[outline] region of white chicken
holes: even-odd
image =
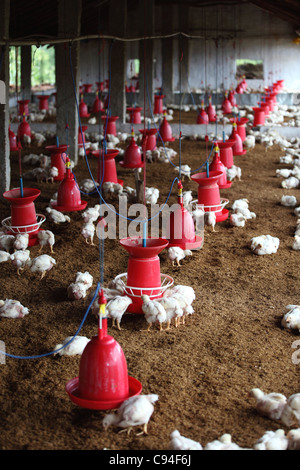
[[[292,174],[292,170],[290,169],[277,169],[276,172],[276,176],[278,177],[289,178]]]
[[[81,233],[87,244],[89,244],[93,246],[95,246],[94,241],[93,242],[96,229],[95,225],[91,222],[87,222],[89,223],[85,223],[82,228]]]
[[[296,429],[295,429],[288,431],[287,435],[288,441],[288,450],[300,450],[300,428]]]
[[[247,219],[243,214],[239,213],[235,213],[230,215],[230,225],[236,227],[244,227]]]
[[[220,438],[209,443],[205,446],[204,450],[214,451],[217,450],[243,450],[238,445],[232,442],[232,438],[231,435],[226,433],[227,434],[223,434]]]
[[[212,231],[215,232],[216,218],[216,213],[213,211],[206,211],[204,214],[204,223],[207,227],[208,226],[212,227]]]
[[[112,319],[112,328],[113,326],[114,328],[116,324],[119,330],[121,330],[120,324],[124,313],[125,313],[127,309],[132,303],[132,299],[131,299],[127,296],[122,296],[118,295],[109,301],[106,306],[106,313],[108,317]]]
[[[100,205],[98,204],[93,207],[91,207],[86,210],[82,213],[82,216],[84,223],[92,223],[97,221],[100,216]]]
[[[289,397],[281,415],[281,420],[284,425],[288,427],[296,426],[299,427],[300,425],[300,393],[295,393],[297,394],[294,394]]]
[[[181,266],[180,263],[181,259],[182,260],[187,256],[192,256],[192,251],[190,250],[183,250],[182,248],[174,246],[175,247],[170,247],[168,250],[168,257],[171,261],[172,262],[172,266],[176,266],[175,265],[176,262],[177,266]]]
[[[80,190],[86,193],[89,193],[95,190],[95,185],[92,179],[87,179],[89,178],[82,180],[79,187]],[[100,183],[96,182],[96,186],[99,186],[99,184]]]
[[[158,200],[159,196],[159,191],[157,188],[151,187],[150,188],[146,187],[145,192],[145,200],[146,204],[156,204]]]
[[[12,263],[17,269],[17,275],[22,275],[20,271],[24,270],[25,267],[30,259],[30,250],[18,250],[13,253],[10,257]]]
[[[285,434],[284,430],[280,429],[279,429],[274,432],[275,431],[267,431],[261,438],[256,441],[253,447],[254,450],[266,450],[270,451],[279,450],[287,450],[288,446],[288,439]]]
[[[270,235],[264,235],[256,237],[255,237],[251,239],[250,243],[250,247],[253,252],[258,255],[272,254],[276,253],[279,247],[280,241],[277,237],[273,237]]]
[[[231,207],[232,210],[234,211],[240,209],[248,209],[249,207],[249,201],[245,198],[241,199],[238,199],[234,201]]]
[[[169,446],[170,450],[203,450],[203,449],[202,445],[198,442],[191,439],[185,437],[180,434],[178,430],[175,430],[171,433],[170,438],[171,438]]]
[[[25,250],[28,248],[29,240],[29,234],[27,233],[21,234],[23,233],[20,233],[16,235],[15,238],[13,245],[14,250],[18,251],[21,250]]]
[[[143,431],[136,435],[148,434],[148,423],[154,411],[154,403],[160,398],[155,394],[150,394],[148,395],[143,395],[131,397],[123,402],[117,410],[116,413],[110,413],[104,417],[102,424],[105,430],[111,425],[114,425],[123,429],[119,432],[127,432],[129,436],[134,426],[143,426]]]
[[[287,207],[295,207],[297,204],[297,200],[295,196],[283,195],[281,199],[281,205]]]
[[[181,174],[182,180],[184,180],[186,176],[190,181],[191,177],[191,168],[187,165],[182,165],[181,168]],[[175,167],[175,170],[179,172],[180,171],[180,167]]]
[[[280,420],[282,412],[287,402],[287,398],[283,394],[277,393],[271,392],[273,393],[266,394],[258,388],[255,388],[250,391],[249,395],[255,399],[256,403],[256,410],[261,416],[265,416],[272,420]]]
[[[18,301],[10,299],[6,299],[4,302],[4,300],[0,300],[0,315],[1,317],[10,318],[22,318],[26,315],[29,314],[29,308],[25,307]]]
[[[76,283],[83,283],[86,287],[88,290],[91,286],[92,288],[93,280],[93,276],[87,271],[85,272],[77,272],[75,280]]]
[[[147,331],[149,331],[153,323],[159,323],[160,327],[160,332],[162,329],[162,325],[167,319],[167,315],[165,310],[163,306],[159,302],[155,300],[151,300],[149,296],[145,295],[142,295],[141,298],[143,303],[142,306],[142,310],[144,314],[145,318],[145,319],[149,325]]]
[[[286,307],[288,311],[283,317],[281,321],[281,326],[282,326],[286,329],[298,329],[300,332],[300,306],[298,305],[289,305]]]
[[[67,289],[67,295],[69,299],[74,300],[79,300],[86,297],[87,293],[87,288],[85,284],[81,282],[74,282],[69,285]]]
[[[292,245],[292,249],[296,251],[300,251],[300,237],[299,235],[295,235],[294,238],[293,244]]]
[[[10,256],[9,252],[1,250],[0,251],[0,263],[9,261],[10,260]]]
[[[1,235],[0,238],[0,248],[4,251],[8,252],[12,250],[13,249],[13,245],[15,240],[15,236],[13,235]]]
[[[290,177],[286,179],[281,182],[281,187],[285,189],[291,189],[298,188],[300,183],[299,179],[293,176],[290,176]]]
[[[192,191],[184,191],[182,195],[182,196],[183,205],[186,209],[192,201],[193,200]]]
[[[187,300],[190,305],[192,304],[196,297],[194,289],[190,286],[182,285],[178,285],[171,288],[172,289],[167,289],[164,294],[164,297],[168,297],[178,293],[184,296]]]
[[[57,344],[54,349],[54,356],[58,354],[58,355],[63,356],[69,356],[82,355],[83,352],[87,344],[89,343],[90,339],[84,336],[68,336],[61,344]]]
[[[248,209],[250,208],[248,208],[239,207],[234,210],[234,214],[242,214],[246,219],[247,220],[254,219],[256,218],[256,214],[253,212]]]
[[[177,300],[179,304],[183,311],[183,315],[178,319],[177,324],[178,325],[180,321],[181,318],[182,320],[182,324],[185,324],[185,319],[187,315],[190,315],[194,313],[194,310],[190,302],[185,296],[178,292],[177,292],[172,295],[172,298]]]
[[[233,166],[229,168],[226,167],[226,171],[227,179],[230,183],[231,182],[236,178],[238,178],[238,180],[241,180],[242,173],[241,168],[235,165],[231,165]]]
[[[256,143],[255,136],[253,135],[248,135],[244,141],[243,144],[246,149],[250,150],[254,148],[255,146],[255,141]]]
[[[54,252],[53,247],[55,243],[55,236],[53,232],[49,230],[42,230],[38,232],[38,239],[40,247],[39,251],[41,252],[43,248],[43,247],[48,246],[50,247],[50,251],[53,255]]]
[[[48,207],[47,206],[46,211],[48,214],[49,219],[55,223],[56,224],[64,223],[66,222],[70,223],[71,221],[70,217],[57,210],[53,208]]]
[[[171,323],[172,319],[174,319],[176,328],[178,326],[178,322],[179,320],[183,315],[183,310],[180,306],[178,300],[171,297],[162,297],[159,301],[160,303],[164,308],[166,312],[166,319],[167,325],[166,329],[169,330],[170,328]]]
[[[47,272],[51,270],[56,264],[56,260],[48,255],[44,254],[37,257],[33,259],[28,260],[27,263],[30,267],[31,271],[34,273],[41,273],[41,280],[43,279],[46,273]]]

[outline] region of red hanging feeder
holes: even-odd
[[[174,211],[172,211],[170,215],[169,230],[169,235],[168,239],[169,243],[169,247],[177,246],[185,250],[193,250],[200,249],[203,244],[203,238],[195,234],[195,225],[192,217],[190,213],[183,205],[182,193],[183,187],[181,181],[179,181],[178,186],[178,203],[179,207]]]
[[[154,98],[155,99],[154,106],[154,114],[163,114],[164,110],[163,109],[163,100],[165,97],[165,95],[160,94],[156,94]]]
[[[104,107],[103,103],[100,99],[97,92],[93,105],[92,110],[92,111],[94,114],[98,114],[99,113],[104,112]]]
[[[215,141],[218,146],[220,150],[220,157],[221,161],[224,165],[227,168],[231,168],[234,164],[233,154],[233,150],[234,140],[229,139],[225,141]]]
[[[253,127],[262,126],[265,124],[265,114],[264,110],[260,107],[253,107],[254,115]]]
[[[98,410],[116,409],[126,400],[131,397],[139,395],[142,390],[142,384],[134,378],[128,375],[127,362],[123,351],[119,343],[111,336],[107,334],[107,318],[99,318],[98,335],[93,337],[86,346],[82,354],[80,361],[78,377],[71,379],[66,385],[66,391],[72,402],[83,408]],[[102,294],[99,294],[99,301],[100,309],[105,308],[106,300]],[[103,315],[100,310],[99,315]]]
[[[88,126],[86,125],[82,125],[81,128],[79,126],[78,131],[78,145],[81,146],[82,146],[82,144],[86,143],[86,138],[85,133],[88,128]],[[81,131],[82,129],[82,133]]]
[[[68,156],[66,159],[66,169],[64,178],[59,187],[58,190],[57,202],[52,202],[52,208],[62,212],[70,212],[84,210],[89,202],[85,201],[82,201],[80,191],[75,181],[73,173],[71,171],[71,162]]]
[[[209,122],[216,122],[217,117],[215,108],[212,104],[212,100],[211,95],[209,98],[209,102],[207,107],[206,108],[206,112],[208,116],[209,120]]]
[[[265,115],[266,116],[264,117],[269,116],[270,112],[269,104],[267,102],[263,101],[262,102],[258,102],[259,107],[264,111]]]
[[[237,119],[235,118],[231,118],[230,121],[231,123],[235,122],[236,124],[237,133],[241,138],[243,143],[245,141],[246,137],[246,125],[249,121],[249,119],[244,117],[242,118],[238,117]]]
[[[49,151],[51,155],[50,157],[51,159],[51,168],[55,166],[58,170],[58,176],[54,178],[54,181],[62,181],[64,178],[66,167],[66,154],[68,147],[67,145],[61,145],[57,146],[55,145],[51,145],[53,146],[48,146],[44,149]]]
[[[224,114],[228,114],[232,113],[232,106],[228,98],[228,94],[226,91],[225,96],[225,97],[222,104],[222,110]]]
[[[172,136],[172,130],[171,126],[168,122],[166,118],[166,116],[164,116],[159,128],[159,133],[161,137],[164,142],[173,142],[175,141],[175,137]]]
[[[220,199],[220,191],[218,183],[222,175],[221,171],[214,171],[209,173],[208,177],[206,172],[196,174],[191,176],[191,179],[199,185],[198,190],[198,204],[203,206],[205,212],[211,211],[215,213],[216,217],[216,222],[220,222],[226,220],[229,215],[229,211],[224,207],[229,203],[228,199]]]
[[[132,123],[137,124],[141,124],[142,120],[141,119],[141,112],[143,108],[142,107],[138,107],[132,106],[134,107],[128,107],[127,110],[128,111],[130,115],[129,122]]]
[[[173,280],[170,276],[160,273],[160,260],[158,254],[170,244],[166,239],[158,238],[146,238],[146,246],[144,246],[145,240],[139,237],[133,237],[120,240],[121,246],[129,253],[128,268],[127,273],[120,274],[115,278],[122,280],[124,285],[123,288],[126,295],[132,299],[132,304],[127,308],[128,313],[143,314],[141,295],[147,295],[152,299],[161,298],[165,290],[173,284]]]
[[[79,113],[81,118],[86,118],[90,117],[90,114],[88,112],[88,107],[86,103],[84,101],[82,96],[79,106]]]
[[[29,124],[26,119],[26,117],[24,114],[23,117],[22,121],[18,127],[18,138],[20,142],[22,142],[24,138],[25,134],[26,135],[31,138],[31,129]]]
[[[97,88],[97,92],[103,92],[104,90],[104,83],[103,81],[101,82],[96,82]]]
[[[103,130],[104,128],[104,135],[112,135],[117,136],[116,123],[116,121],[120,118],[117,116],[101,116],[101,118],[104,123]]]
[[[145,147],[145,151],[151,151],[156,149],[157,144],[157,140],[156,136],[157,130],[156,128],[152,128],[152,129],[141,130],[138,132],[142,133],[143,137],[142,138],[142,148],[146,143]]]
[[[28,116],[29,114],[29,104],[30,100],[20,100],[18,101],[19,107],[18,114],[21,116]]]
[[[235,97],[236,91],[234,90],[230,90],[228,97],[229,100],[232,106],[236,107],[237,105],[237,103]]]
[[[49,107],[48,99],[51,97],[48,95],[40,95],[36,97],[39,101],[39,110],[42,111],[48,111]]]
[[[14,132],[12,131],[10,125],[8,131],[9,135],[10,147],[10,151],[16,151],[18,150],[17,139],[17,138]]]
[[[197,124],[208,124],[209,122],[209,118],[207,113],[204,108],[204,103],[202,100],[201,106],[201,110],[198,112],[197,117]]]
[[[128,168],[133,169],[140,168],[144,167],[144,163],[142,160],[142,156],[141,151],[139,147],[136,143],[134,136],[134,132],[132,132],[131,136],[131,140],[124,153],[124,160],[119,162],[120,166],[123,168]]]
[[[92,84],[83,84],[84,92],[85,93],[91,93],[92,91]]]
[[[42,215],[36,213],[34,202],[41,193],[40,190],[32,188],[23,188],[23,197],[21,194],[21,188],[15,188],[4,193],[3,197],[11,203],[11,216],[3,220],[2,224],[6,229],[8,234],[16,235],[20,233],[29,233],[29,246],[33,246],[39,243],[37,237],[41,224],[47,219]]]
[[[236,122],[233,122],[232,132],[230,136],[230,140],[233,140],[234,142],[232,149],[233,149],[233,155],[236,156],[241,156],[246,154],[247,152],[247,150],[243,148],[243,144],[242,140],[240,136],[237,132],[237,127]]]
[[[110,182],[123,186],[124,180],[118,179],[117,174],[115,158],[119,154],[119,150],[115,149],[107,149],[106,151],[100,150],[92,151],[92,155],[98,158],[98,181],[101,187],[103,183]],[[102,161],[104,156],[104,162]]]
[[[232,186],[232,182],[228,182],[227,179],[226,167],[223,163],[220,158],[220,150],[217,144],[216,144],[214,148],[214,150],[215,154],[212,162],[209,167],[209,173],[214,172],[220,172],[223,174],[222,175],[218,181],[219,188],[222,189],[226,189],[231,187]]]

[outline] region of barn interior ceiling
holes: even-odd
[[[26,2],[22,0],[11,0],[10,5],[10,33],[9,42],[12,44],[20,42],[26,42],[34,44],[41,42],[42,44],[54,42],[58,35],[58,17],[57,13],[59,0],[33,0]],[[234,0],[209,1],[205,0],[155,0],[155,6],[172,6],[176,7],[180,6],[185,7],[189,6],[200,9],[206,6],[215,7],[225,5],[234,7],[239,5],[239,9],[245,4],[251,4],[293,25],[295,31],[300,30],[300,4],[299,0],[255,0],[251,1],[247,0],[238,1]],[[109,35],[109,0],[82,0],[81,32],[80,36],[84,37],[105,34]],[[138,11],[140,0],[127,0],[127,12],[129,17],[131,13]],[[173,28],[170,24],[170,31],[174,33],[179,33],[178,29]],[[156,36],[163,32],[155,30]],[[131,33],[130,28],[128,28],[128,37]]]

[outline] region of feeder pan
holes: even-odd
[[[123,284],[124,293],[132,299],[133,303],[128,307],[127,312],[137,314],[143,314],[141,295],[148,295],[151,300],[161,298],[166,289],[173,285],[173,280],[170,276],[160,273],[160,260],[158,254],[164,249],[168,247],[169,243],[166,239],[160,238],[147,238],[145,248],[141,237],[133,237],[119,240],[121,245],[129,254],[128,269],[127,273],[120,274],[115,278],[121,280]]]
[[[142,390],[142,384],[134,378],[128,375],[127,362],[123,351],[119,343],[111,336],[107,334],[107,318],[102,318],[102,328],[99,330],[98,335],[93,337],[86,346],[81,356],[79,368],[79,376],[69,381],[66,385],[66,391],[72,402],[83,408],[95,410],[105,410],[118,408],[123,402],[131,397],[139,395]]]
[[[8,130],[9,132],[10,150],[11,151],[15,151],[19,150],[18,148],[16,135],[15,134],[11,129],[10,125]]]
[[[24,137],[24,135],[31,137],[31,129],[29,124],[26,120],[26,118],[24,114],[22,121],[18,127],[18,137],[19,141],[22,141]]]
[[[220,194],[218,182],[222,176],[222,172],[219,171],[209,172],[209,176],[207,176],[206,172],[196,174],[191,176],[191,179],[199,185],[198,190],[198,201],[192,201],[192,203],[197,203],[198,205],[202,205],[205,211],[206,212],[210,211],[215,212],[216,216],[216,222],[220,222],[226,220],[229,215],[229,211],[224,207],[229,203],[228,199],[220,199]]]
[[[234,124],[236,123],[233,123],[233,128],[232,133],[230,136],[230,140],[233,140],[234,142],[232,149],[233,151],[233,155],[236,156],[242,156],[246,154],[247,152],[247,150],[243,148],[243,143],[241,138],[237,131],[236,127]]]
[[[224,114],[230,114],[232,111],[232,106],[228,98],[226,97],[223,102],[222,105],[222,110]]]
[[[128,168],[132,169],[145,167],[144,166],[144,162],[142,161],[142,157],[141,152],[139,147],[136,143],[134,136],[133,137],[132,135],[130,144],[127,147],[124,153],[124,160],[119,162],[120,166],[123,168]]]
[[[86,142],[85,133],[88,128],[88,126],[86,125],[82,125],[81,128],[79,126],[78,131],[78,144],[81,145]],[[82,132],[81,134],[81,130],[82,128]],[[83,137],[82,135],[83,133]]]
[[[30,100],[19,100],[18,102],[19,106],[19,110],[18,112],[20,116],[29,115],[29,107],[28,107]]]
[[[160,95],[155,95],[154,110],[154,114],[163,114],[163,100],[165,97],[165,95],[159,94]]]
[[[210,102],[206,108],[206,110],[209,120],[209,122],[216,122],[217,117],[216,113],[215,108]]]
[[[141,130],[138,132],[142,133],[143,136],[142,141],[142,149],[145,143],[146,143],[146,147],[145,150],[148,151],[148,150],[151,151],[156,149],[157,143],[156,137],[157,129],[153,128],[151,129]]]
[[[254,107],[253,110],[254,112],[254,116],[253,127],[262,126],[265,124],[265,113],[263,109],[259,107]]]
[[[238,119],[231,118],[230,121],[231,123],[235,122],[237,127],[237,133],[241,138],[243,143],[245,141],[246,137],[246,129],[245,125],[250,121],[248,120],[250,119],[242,117],[244,118],[236,118]]]
[[[92,155],[98,158],[98,169],[97,171],[98,181],[102,187],[103,183],[110,182],[123,186],[124,180],[118,179],[117,174],[115,158],[119,153],[119,149],[107,149],[105,153],[101,150],[92,151]],[[104,154],[104,170],[103,168],[104,175],[102,175],[102,169],[103,165],[102,160]]]
[[[221,160],[220,157],[219,147],[216,145],[214,151],[215,149],[215,155],[212,162],[209,167],[209,173],[215,172],[219,172],[223,173],[219,180],[218,183],[220,189],[226,189],[231,187],[232,186],[232,182],[228,182],[227,179],[226,167],[225,166]]]
[[[222,141],[215,141],[218,146],[220,150],[220,158],[222,163],[224,164],[226,168],[230,168],[234,165],[233,152],[232,148],[234,144],[234,140],[229,139],[224,142]]]
[[[64,159],[63,154],[66,154],[68,147],[67,145],[61,145],[57,146],[55,145],[51,145],[53,146],[48,146],[44,149],[49,151],[51,155],[51,168],[55,166],[58,170],[58,176],[54,178],[54,181],[61,181],[64,179],[66,160],[66,156]]]
[[[41,225],[46,219],[43,215],[36,213],[34,202],[37,197],[41,194],[40,190],[32,188],[23,188],[23,196],[22,198],[20,188],[15,188],[4,193],[3,197],[11,203],[11,216],[3,220],[2,224],[10,234],[16,235],[20,233],[29,233],[29,247],[38,244],[38,240],[37,236]]]
[[[209,122],[209,118],[207,112],[202,108],[200,112],[197,115],[197,121],[196,123],[201,125],[202,124],[208,124]]]
[[[171,126],[168,122],[166,118],[165,116],[160,124],[159,133],[161,137],[164,142],[173,142],[175,141],[175,137],[172,136],[172,130]]]
[[[141,107],[131,107],[127,108],[128,113],[129,111],[130,117],[129,122],[132,123],[137,124],[141,124],[141,112],[143,108]]]
[[[79,105],[79,111],[80,117],[86,118],[90,117],[90,114],[88,112],[88,108],[86,104],[83,100],[83,97]]]
[[[41,95],[36,97],[39,99],[39,110],[41,111],[45,110],[47,111],[49,109],[48,100],[51,97],[48,95]]]
[[[87,93],[91,93],[92,91],[92,84],[83,84],[84,91],[82,92]]]
[[[110,134],[116,136],[117,136],[116,123],[116,121],[120,118],[117,116],[101,116],[102,121],[103,119],[104,125],[104,135],[108,135]]]
[[[63,180],[60,184],[58,191],[57,201],[52,203],[52,208],[57,210],[61,212],[73,212],[77,211],[84,210],[88,204],[87,201],[82,201],[80,191],[75,181],[74,176],[70,168],[70,160],[67,156],[66,161],[66,170],[65,175]]]
[[[99,98],[97,95],[93,104],[92,111],[95,115],[96,114],[104,111],[104,106],[102,102]]]

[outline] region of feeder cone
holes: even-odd
[[[149,295],[150,299],[156,299],[162,297],[163,293],[161,282],[160,265],[160,260],[158,254],[169,245],[168,240],[161,238],[146,238],[146,246],[143,246],[143,240],[139,237],[133,237],[120,240],[120,244],[129,254],[127,274],[127,282],[124,291],[133,301],[127,310],[130,313],[143,314],[141,295]]]
[[[260,107],[253,107],[254,115],[253,127],[262,126],[265,124],[265,114],[264,110]]]
[[[107,334],[107,318],[103,318],[101,328],[99,326],[98,335],[91,339],[86,346],[82,354],[80,361],[78,377],[69,381],[66,385],[66,390],[70,398],[74,403],[83,408],[100,410],[113,409],[118,408],[123,402],[129,398],[140,394],[142,390],[142,384],[132,377],[128,376],[127,362],[123,351],[119,343],[111,336]]]
[[[155,95],[154,110],[154,114],[163,114],[163,100],[165,97],[165,95],[159,94],[157,95]]]
[[[85,93],[91,93],[92,91],[92,84],[83,84],[84,92]]]
[[[24,115],[28,116],[29,114],[29,107],[28,107],[30,100],[19,100],[18,102],[19,106],[18,113],[20,116],[24,116]]]
[[[96,82],[97,88],[97,92],[101,92],[104,91],[104,83],[103,81],[101,82]]]
[[[215,153],[213,160],[209,167],[209,172],[222,172],[222,175],[218,182],[219,188],[222,189],[230,188],[232,186],[232,182],[228,182],[227,179],[226,167],[225,166],[222,162],[220,158],[220,150],[218,146],[219,145],[215,145],[214,151]]]
[[[160,125],[159,132],[159,133],[161,137],[164,142],[173,142],[175,141],[175,137],[172,136],[172,128],[170,124],[168,122],[166,118],[166,116],[165,115]]]
[[[9,132],[10,150],[11,151],[16,151],[18,150],[17,139],[15,133],[12,131],[10,125],[8,130]]]
[[[93,104],[92,111],[95,115],[96,114],[100,113],[104,111],[104,106],[102,102],[99,98],[98,94],[97,93],[95,100]]]
[[[245,141],[246,137],[246,126],[245,126],[249,121],[249,119],[247,118],[240,118],[240,117],[236,119],[235,118],[231,118],[230,121],[231,123],[235,122],[238,135],[241,137],[243,143]]]
[[[73,173],[71,171],[71,162],[68,156],[66,159],[66,169],[64,178],[59,187],[58,190],[57,202],[52,202],[52,208],[62,212],[70,212],[83,210],[87,207],[87,202],[81,200],[81,196],[80,191],[75,181]]]
[[[248,86],[248,83],[247,85],[245,74],[242,78],[242,80],[241,84],[243,88],[244,91],[246,91]]]
[[[260,108],[264,111],[265,115],[266,116],[264,117],[269,116],[270,112],[269,104],[267,102],[263,101],[263,102],[258,103]]]
[[[129,122],[132,123],[137,124],[141,124],[141,115],[142,107],[138,107],[132,106],[134,107],[128,107],[127,110],[129,112],[130,116]]]
[[[144,165],[142,158],[141,152],[139,147],[136,143],[134,136],[134,132],[132,130],[131,136],[131,140],[124,153],[124,160],[119,162],[120,166],[124,168],[142,168]]]
[[[78,131],[78,145],[81,145],[86,142],[86,140],[85,133],[88,128],[88,126],[86,125],[82,125],[81,128],[79,126]],[[81,134],[81,130],[82,128],[82,132]]]
[[[271,112],[275,111],[274,110],[274,106],[275,108],[274,102],[272,98],[273,97],[267,96],[266,97],[265,101],[268,105],[270,113]]]
[[[209,122],[215,122],[217,117],[216,113],[215,108],[212,104],[211,99],[211,97],[209,97],[209,103],[207,107],[206,106],[206,110],[209,120]]]
[[[111,182],[117,184],[123,185],[124,184],[123,180],[118,179],[117,175],[116,164],[115,159],[119,153],[119,149],[107,149],[106,151],[102,150],[92,151],[92,155],[98,158],[98,172],[97,170],[98,178],[98,182],[100,183],[100,187],[107,182]]]
[[[237,85],[236,89],[236,93],[238,94],[242,94],[244,93],[244,89],[242,84],[241,82]]]
[[[151,129],[142,130],[138,131],[143,135],[141,144],[142,148],[143,148],[145,144],[145,151],[151,151],[156,149],[157,144],[157,140],[156,136],[157,130],[154,128]]]
[[[225,141],[215,141],[218,146],[220,150],[220,157],[221,161],[224,165],[227,168],[231,168],[234,164],[233,154],[233,150],[234,140],[229,139]]]
[[[209,123],[209,119],[208,115],[205,110],[204,107],[204,103],[202,100],[201,109],[199,113],[198,111],[197,118],[197,124],[207,124]]]
[[[172,211],[170,215],[169,236],[169,247],[177,246],[185,250],[193,250],[200,249],[203,244],[203,238],[195,235],[195,225],[191,213],[183,206],[182,197],[182,191],[183,189],[181,181],[179,181],[178,186],[178,209]]]
[[[232,106],[235,107],[237,106],[237,103],[235,97],[235,92],[236,94],[235,90],[231,90],[229,93],[228,98]]]
[[[26,135],[31,138],[31,129],[29,124],[26,119],[25,115],[23,115],[23,117],[22,121],[18,127],[18,138],[20,142],[22,142],[24,138],[25,134]]]
[[[37,235],[39,231],[39,226],[37,222],[37,217],[34,202],[41,193],[40,190],[32,188],[23,188],[23,195],[22,197],[20,188],[15,188],[4,193],[3,197],[10,202],[11,208],[11,226],[12,228],[10,233],[14,235],[17,233],[29,233],[29,246],[33,246],[39,243],[38,240]]]
[[[110,134],[116,136],[117,136],[116,123],[116,121],[120,118],[117,116],[101,116],[101,118],[104,123],[103,130],[104,128],[104,135],[108,135]]]
[[[234,140],[234,144],[232,148],[233,150],[233,155],[236,156],[241,156],[246,154],[247,152],[247,150],[243,148],[243,144],[242,140],[240,136],[237,132],[237,127],[235,122],[233,122],[233,126],[231,135],[230,136],[230,140]]]
[[[50,96],[48,95],[41,95],[36,97],[39,99],[39,110],[42,111],[48,111],[49,107],[48,100]]]
[[[56,167],[58,170],[58,176],[54,178],[54,181],[62,181],[64,178],[66,167],[66,154],[68,147],[67,145],[63,145],[55,146],[57,145],[53,145],[51,146],[47,146],[45,149],[49,151],[51,155],[51,168]]]
[[[229,215],[229,211],[225,209],[222,209],[220,194],[220,189],[218,183],[222,175],[222,171],[211,171],[208,177],[206,172],[198,173],[191,176],[191,179],[198,184],[198,204],[204,206],[205,213],[209,211],[215,212],[216,216],[216,222],[220,222],[226,220]]]
[[[222,110],[224,114],[230,114],[232,111],[232,106],[228,98],[228,94],[226,92],[224,100],[222,104]]]
[[[88,108],[82,97],[79,106],[79,111],[80,117],[86,118],[90,117],[90,114],[88,112]]]

